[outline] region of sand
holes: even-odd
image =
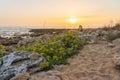
[[[115,54],[113,50],[112,52],[112,48],[107,46],[108,43],[103,41],[104,42],[100,42],[96,44],[89,44],[85,46],[84,47],[77,55],[73,56],[67,60],[71,64],[67,65],[55,66],[56,67],[52,70],[46,72],[42,72],[35,74],[31,76],[33,78],[30,80],[53,80],[49,77],[57,76],[57,78],[52,79],[55,80],[120,80],[120,72],[113,67],[115,67],[114,62],[114,54]]]

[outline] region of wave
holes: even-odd
[[[29,33],[30,29],[31,28],[25,28],[21,27],[23,28],[19,27],[0,27],[0,36],[3,37],[10,37],[15,35],[16,34],[20,34],[18,35],[22,34]]]

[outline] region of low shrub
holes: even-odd
[[[29,44],[25,46],[18,46],[18,50],[23,50],[32,51],[40,53],[40,55],[45,57],[46,58],[48,63],[44,63],[40,64],[41,68],[43,68],[47,66],[52,67],[52,65],[57,65],[64,64],[68,63],[66,61],[66,59],[69,57],[77,53],[79,49],[81,49],[83,46],[84,45],[88,42],[88,39],[82,38],[80,38],[78,34],[75,32],[64,32],[66,33],[62,33],[58,35],[54,35],[53,37],[46,41],[40,40],[35,42],[31,44]]]
[[[1,56],[0,61],[2,61],[2,57]]]
[[[0,61],[2,61],[2,58],[5,54],[5,50],[4,46],[0,44]]]
[[[49,62],[41,62],[40,64],[40,68],[43,69],[45,69],[49,67]]]

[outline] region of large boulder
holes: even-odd
[[[114,45],[119,46],[120,42],[120,38],[116,39],[113,41],[112,42]]]
[[[38,67],[40,63],[46,61],[44,57],[40,57],[37,59],[30,59],[29,55],[33,54],[31,53],[33,52],[20,51],[16,51],[18,52],[13,52],[8,55],[4,56],[2,61],[0,63],[1,64],[0,67],[0,80],[8,80],[13,77],[19,73],[21,73],[23,71],[29,71],[27,72],[32,73],[31,70],[31,68],[36,67]],[[40,70],[40,68],[37,68],[37,70]]]
[[[120,38],[117,39],[113,41],[112,40],[112,44],[116,45],[115,46],[112,50],[112,51],[114,54],[114,60],[115,68],[120,70],[120,44],[119,46],[120,42]]]

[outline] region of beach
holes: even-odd
[[[7,32],[12,32],[15,34],[9,37],[1,37],[0,40],[1,44],[5,47],[5,54],[3,57],[3,64],[1,63],[0,71],[1,69],[0,78],[1,80],[5,80],[7,79],[14,80],[18,79],[23,80],[28,80],[26,79],[33,80],[75,80],[105,80],[119,80],[119,72],[120,66],[119,61],[120,63],[119,56],[119,51],[120,33],[120,29],[118,25],[117,25],[113,27],[98,28],[92,29],[82,29],[84,30],[80,31],[77,29],[27,29],[27,31],[23,29],[19,30],[19,32],[15,32],[12,30],[9,31],[5,30],[3,30]],[[65,54],[64,52],[68,53],[66,56],[66,60],[64,61],[59,57],[61,54]],[[63,62],[58,65],[56,65],[60,62],[55,63],[57,62],[55,61],[60,59]],[[48,63],[54,64],[52,65],[48,67]],[[47,52],[48,56],[44,56]],[[10,74],[9,71],[13,71]],[[53,58],[49,58],[51,55],[52,57]],[[42,52],[46,52],[46,53],[42,53]],[[8,66],[10,67],[6,67],[6,65]],[[15,74],[14,76],[11,74]],[[50,61],[53,60],[53,62]],[[70,47],[71,44],[71,49]],[[67,65],[66,63],[67,60]],[[8,68],[11,67],[13,68]]]

